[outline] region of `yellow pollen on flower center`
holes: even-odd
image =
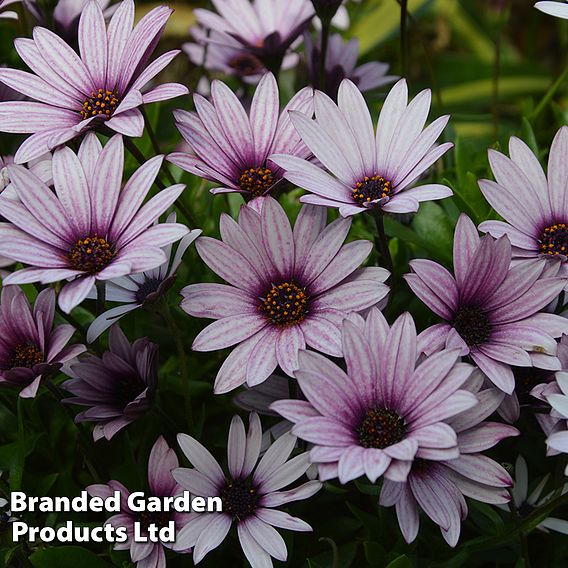
[[[263,167],[252,168],[252,167],[242,173],[239,179],[239,185],[242,190],[250,193],[254,197],[258,197],[264,195],[271,187],[274,183],[274,176],[272,172],[269,168]]]
[[[568,225],[564,223],[557,223],[544,229],[541,236],[539,246],[539,252],[550,256],[557,255],[564,255],[568,256]]]
[[[386,197],[390,197],[392,193],[392,187],[391,182],[378,175],[376,175],[371,177],[367,176],[361,181],[356,184],[352,191],[352,198],[360,205]]]
[[[31,368],[35,365],[44,362],[44,355],[36,345],[32,343],[26,343],[22,344],[18,344],[13,350],[12,355],[9,361],[9,367],[12,368],[20,367]]]
[[[80,112],[83,119],[91,118],[95,116],[102,115],[109,117],[114,113],[120,102],[118,95],[115,91],[99,88],[97,92],[91,92],[91,96],[86,99]]]
[[[100,271],[110,263],[116,254],[111,244],[101,237],[95,235],[78,239],[67,254],[67,258],[72,268],[91,274],[94,274]]]
[[[267,319],[277,326],[289,326],[297,324],[303,321],[308,310],[308,304],[309,298],[304,289],[291,282],[285,282],[278,285],[273,285],[265,298],[261,298],[259,309]]]

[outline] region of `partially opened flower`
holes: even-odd
[[[423,510],[432,521],[438,524],[445,540],[452,547],[457,544],[461,529],[461,522],[468,516],[468,508],[464,497],[491,504],[501,504],[510,502],[510,494],[506,489],[514,484],[504,467],[482,453],[508,437],[519,435],[519,431],[514,427],[484,420],[495,411],[504,395],[496,388],[478,390],[484,378],[477,371],[463,387],[476,394],[479,403],[465,414],[451,418],[447,422],[457,434],[460,457],[439,462],[426,459],[415,459],[406,482],[396,482],[386,479],[381,489],[380,504],[384,506],[396,506],[396,512],[400,528],[407,543],[411,543],[417,537],[419,526],[419,509]]]
[[[0,299],[0,385],[19,387],[21,397],[26,398],[35,397],[43,376],[55,374],[64,364],[86,350],[84,345],[77,344],[66,346],[75,330],[71,325],[64,324],[54,327],[55,295],[53,289],[46,289],[39,293],[32,308],[23,291],[18,286],[3,286]]]
[[[305,88],[295,95],[280,114],[278,86],[273,74],[267,73],[261,80],[256,90],[248,116],[237,96],[222,82],[214,81],[212,85],[212,104],[199,94],[193,95],[197,113],[178,110],[174,112],[177,128],[196,154],[173,153],[168,156],[168,160],[189,172],[220,184],[211,193],[240,192],[247,199],[263,196],[269,193],[282,178],[283,171],[268,159],[269,155],[276,152],[304,157],[308,157],[310,153],[299,137],[290,121],[288,112],[294,109],[312,115],[313,109],[311,88]]]
[[[406,81],[402,78],[389,92],[379,116],[376,133],[369,110],[361,92],[352,81],[344,79],[339,86],[337,106],[324,92],[316,91],[314,98],[316,120],[299,112],[291,112],[290,117],[302,140],[324,167],[322,168],[301,157],[273,154],[270,159],[285,170],[284,178],[311,193],[300,198],[302,202],[338,208],[341,215],[348,216],[373,208],[393,213],[417,212],[420,201],[439,199],[452,195],[452,191],[445,185],[429,184],[410,188],[426,170],[454,145],[450,143],[435,144],[450,116],[440,117],[424,129],[430,106],[431,92],[425,89],[409,103]]]
[[[166,259],[160,266],[151,270],[121,277],[110,281],[106,284],[105,295],[105,301],[117,302],[121,304],[106,311],[97,317],[92,323],[87,332],[87,341],[90,343],[99,337],[102,333],[126,314],[140,307],[154,305],[159,299],[163,297],[173,284],[184,254],[193,241],[201,234],[201,230],[195,228],[182,238],[174,251],[170,245],[163,248]],[[176,223],[176,214],[171,213],[165,223]],[[98,296],[97,288],[93,287],[88,297],[94,299]]]
[[[511,492],[513,499],[513,507],[517,515],[523,518],[527,516],[536,509],[544,506],[550,501],[553,496],[553,492],[542,495],[543,491],[549,481],[550,473],[544,476],[529,494],[529,478],[527,464],[525,459],[521,454],[516,458],[514,473],[515,481]],[[551,517],[547,517],[535,527],[544,532],[553,531],[568,535],[568,521],[563,519]],[[568,491],[568,483],[564,483],[560,494],[566,494]],[[499,508],[505,510],[511,510],[510,506],[497,504]]]
[[[19,38],[14,44],[17,52],[33,73],[12,69],[0,68],[0,81],[34,100],[32,101],[0,102],[0,132],[32,134],[19,148],[15,156],[16,163],[24,163],[80,135],[85,130],[104,126],[128,136],[141,136],[144,129],[144,120],[139,108],[143,104],[165,100],[188,93],[187,88],[177,83],[166,83],[148,89],[148,84],[180,51],[168,51],[149,64],[149,59],[172,11],[166,5],[151,10],[133,29],[134,15],[134,0],[124,0],[119,6],[107,28],[101,7],[95,0],[90,0],[82,12],[79,23],[79,54],[54,33],[43,27],[34,27],[32,39]]]
[[[221,241],[201,236],[196,242],[196,249],[206,264],[229,284],[193,284],[183,289],[182,309],[192,316],[217,319],[202,331],[192,344],[195,351],[212,351],[237,345],[219,370],[215,383],[215,393],[224,393],[236,388],[246,381],[249,387],[261,383],[279,366],[289,376],[297,367],[299,350],[308,346],[333,356],[341,356],[340,326],[343,318],[351,312],[364,310],[377,304],[389,291],[384,283],[389,273],[380,267],[358,268],[372,250],[372,242],[362,240],[343,244],[351,224],[350,220],[339,219],[326,226],[326,210],[304,205],[298,216],[293,231],[285,211],[276,200],[267,197],[260,214],[248,206],[241,207],[238,223],[224,213],[220,219]]]
[[[154,268],[166,261],[166,255],[161,248],[182,238],[188,231],[184,225],[173,223],[152,225],[165,210],[173,204],[186,186],[175,185],[165,189],[143,205],[163,161],[162,155],[149,160],[133,174],[122,189],[121,185],[124,163],[124,149],[121,135],[114,135],[103,149],[95,134],[89,132],[76,155],[70,148],[62,147],[53,152],[53,167],[54,193],[32,172],[20,165],[8,165],[8,173],[20,202],[0,197],[0,214],[11,222],[0,224],[0,254],[30,266],[11,274],[3,281],[7,284],[36,282],[49,283],[67,279],[73,280],[63,286],[58,299],[61,308],[67,313],[84,300],[96,281],[104,281]]]
[[[195,41],[182,44],[182,48],[193,64],[208,70],[238,77],[247,83],[256,84],[267,71],[266,67],[256,55],[246,50],[240,42],[230,36],[211,30],[207,31],[200,26],[193,26],[190,31]],[[297,53],[288,53],[283,60],[282,69],[289,69],[295,66],[299,59]]]
[[[551,15],[565,19],[568,19],[568,4],[561,1],[556,1],[544,0],[535,3],[535,8],[547,14]]]
[[[94,422],[93,437],[96,442],[104,437],[108,441],[120,430],[148,411],[154,395],[157,381],[158,346],[145,338],[138,339],[131,344],[117,325],[112,327],[109,336],[109,350],[100,357],[90,355],[75,363],[65,367],[64,372],[72,378],[61,385],[74,396],[63,400],[67,403],[90,407],[75,416],[75,422]]]
[[[18,15],[17,12],[11,9],[8,9],[8,7],[14,4],[21,2],[21,0],[0,0],[0,19],[18,19]]]
[[[511,268],[511,244],[505,236],[496,240],[488,234],[480,239],[474,223],[462,213],[455,230],[453,254],[455,277],[438,263],[423,258],[409,262],[413,273],[403,275],[411,289],[427,306],[445,321],[431,327],[421,334],[421,344],[427,354],[444,347],[458,347],[463,355],[469,355],[473,361],[497,387],[509,394],[513,392],[515,381],[510,365],[551,369],[560,369],[560,363],[555,356],[557,348],[555,339],[568,331],[568,320],[554,314],[538,313],[564,289],[565,279],[542,277],[545,266],[537,262],[526,262]]]
[[[179,535],[180,530],[185,526],[190,517],[188,513],[177,512],[172,506],[172,511],[155,511],[133,512],[128,506],[128,499],[131,493],[123,484],[112,479],[108,484],[99,484],[91,485],[86,488],[90,496],[97,496],[105,499],[114,495],[115,490],[120,492],[121,509],[119,513],[109,518],[105,523],[116,528],[123,527],[127,529],[128,539],[125,543],[115,543],[114,550],[129,550],[132,562],[136,563],[137,568],[166,568],[166,560],[164,547],[171,549],[175,543],[167,541],[149,542],[135,541],[135,523],[139,524],[138,534],[146,538],[149,536],[148,529],[152,525],[158,529],[168,527],[170,522],[174,522],[174,536]],[[146,493],[147,498],[156,497],[162,498],[182,496],[183,489],[172,476],[172,471],[179,466],[178,458],[161,435],[153,445],[149,458],[147,472],[149,492]],[[190,552],[181,549],[177,552]]]
[[[516,137],[512,137],[509,142],[510,158],[494,150],[489,150],[489,160],[496,182],[488,180],[479,180],[479,186],[484,196],[505,221],[491,220],[482,222],[479,227],[481,231],[488,232],[496,237],[507,235],[513,247],[513,257],[517,258],[536,257],[565,262],[568,257],[568,203],[565,198],[568,181],[568,165],[565,160],[568,149],[568,127],[564,126],[557,133],[551,146],[548,163],[548,178],[545,174],[537,158],[525,143]],[[528,199],[532,206],[527,207]]]
[[[270,407],[295,424],[291,432],[314,446],[310,452],[310,462],[317,463],[321,481],[338,477],[343,484],[364,475],[373,483],[382,475],[393,481],[405,481],[416,459],[445,460],[459,456],[455,431],[443,421],[460,413],[464,413],[477,404],[477,398],[470,392],[460,389],[473,370],[471,365],[459,362],[459,350],[453,349],[438,353],[419,363],[416,328],[410,314],[405,313],[390,327],[379,310],[375,308],[370,311],[366,321],[358,325],[352,321],[344,319],[342,337],[346,372],[321,354],[308,351],[300,351],[298,370],[294,372],[306,400],[284,400],[273,403]]]
[[[296,442],[296,437],[289,433],[283,435],[274,442],[259,461],[262,433],[261,424],[257,414],[250,413],[248,434],[240,417],[234,415],[229,431],[227,451],[229,474],[225,473],[211,453],[195,439],[185,434],[178,434],[178,441],[183,452],[194,468],[178,468],[173,471],[173,476],[181,486],[196,496],[206,497],[220,497],[223,505],[223,511],[210,513],[191,513],[189,522],[179,533],[174,549],[184,550],[193,547],[193,560],[196,565],[212,550],[221,544],[226,536],[234,523],[242,549],[252,568],[272,567],[272,557],[284,562],[287,558],[287,549],[283,539],[274,527],[298,531],[311,531],[311,526],[302,520],[275,508],[287,503],[310,498],[322,487],[320,481],[308,481],[299,486],[282,491],[301,477],[309,467],[308,453],[304,453],[289,459]]]
[[[215,42],[231,44],[233,39],[240,43],[247,52],[259,58],[268,69],[277,70],[291,45],[302,33],[314,15],[314,10],[310,0],[273,0],[268,4],[262,0],[213,0],[213,4],[218,13],[199,8],[193,11],[199,24],[208,29],[221,34],[221,38],[210,39]],[[224,43],[222,36],[228,38]]]
[[[322,90],[335,100],[341,83],[345,79],[351,80],[362,93],[392,83],[400,77],[387,74],[390,64],[378,62],[369,62],[357,67],[357,61],[359,54],[359,38],[353,38],[345,42],[340,34],[332,34],[329,39],[326,55],[325,68],[325,89],[320,83],[321,39],[319,35],[314,42],[310,33],[304,33],[304,39],[306,63],[308,68],[310,83],[313,87]]]

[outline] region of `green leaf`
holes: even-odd
[[[76,546],[61,546],[38,551],[34,553],[30,556],[30,560],[33,566],[39,568],[76,568],[79,566],[82,568],[110,568],[112,565],[103,560],[103,559],[87,549]]]
[[[452,259],[453,235],[454,229],[453,224],[442,208],[434,202],[425,202],[421,204],[419,213],[415,217],[413,221],[412,226],[420,242],[425,248],[437,250],[433,256],[450,265]]]
[[[363,545],[364,547],[365,557],[369,565],[375,567],[380,567],[384,566],[387,554],[384,548],[380,543],[373,541],[366,541]]]
[[[413,565],[410,559],[405,555],[401,555],[389,563],[386,568],[411,568],[414,566]]]

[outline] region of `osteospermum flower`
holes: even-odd
[[[481,453],[493,447],[500,441],[508,437],[519,435],[519,431],[514,427],[484,420],[495,411],[504,395],[496,388],[478,390],[484,380],[482,374],[476,371],[463,387],[475,393],[479,401],[477,405],[466,413],[449,419],[448,424],[457,434],[460,456],[454,459],[442,461],[419,459],[415,460],[406,481],[401,483],[385,479],[381,490],[380,504],[384,506],[396,506],[396,512],[400,528],[407,543],[411,543],[417,537],[419,526],[419,509],[423,510],[430,519],[438,525],[445,540],[452,547],[457,544],[461,529],[461,522],[468,516],[468,508],[464,497],[491,504],[509,503],[511,497],[507,489],[513,485],[511,477],[501,465]]]
[[[240,192],[248,199],[267,195],[282,178],[283,171],[267,159],[271,153],[278,152],[306,157],[311,153],[301,141],[289,119],[288,112],[293,109],[311,114],[313,110],[311,88],[304,88],[292,98],[280,115],[278,86],[273,75],[269,72],[261,79],[254,96],[248,116],[241,103],[228,86],[218,80],[212,83],[212,104],[199,94],[193,95],[197,113],[178,110],[174,112],[176,126],[195,154],[177,152],[169,155],[168,160],[189,172],[220,184],[212,193]]]
[[[515,482],[511,491],[514,509],[517,515],[524,518],[538,508],[546,505],[553,496],[553,491],[543,496],[542,493],[550,478],[550,473],[544,476],[529,494],[529,478],[527,464],[525,459],[521,454],[516,459],[514,472]],[[538,529],[547,533],[553,531],[568,535],[568,520],[551,517],[547,517],[542,522],[537,525]],[[564,494],[568,492],[568,483],[565,483],[560,494]],[[497,504],[499,508],[505,510],[510,510],[510,506]]]
[[[229,474],[225,473],[211,453],[195,439],[185,434],[178,434],[178,442],[184,454],[194,468],[180,468],[173,470],[173,476],[180,485],[196,496],[206,497],[221,497],[224,511],[216,513],[191,513],[189,521],[179,534],[174,550],[183,550],[193,547],[193,563],[198,564],[206,554],[221,544],[234,523],[242,549],[252,568],[273,567],[271,557],[284,562],[287,557],[287,550],[283,539],[274,527],[298,531],[312,531],[311,527],[306,522],[274,508],[295,501],[310,498],[322,487],[320,481],[309,481],[297,487],[281,491],[301,477],[309,467],[308,453],[304,453],[289,459],[296,442],[296,437],[289,433],[283,435],[274,442],[259,461],[259,456],[262,438],[262,428],[257,414],[250,413],[248,434],[240,417],[234,416],[229,430],[227,453]]]
[[[307,345],[332,356],[341,356],[340,324],[347,314],[374,306],[388,293],[388,287],[384,283],[389,271],[376,267],[357,269],[372,250],[372,242],[361,240],[342,245],[351,225],[350,220],[338,219],[326,227],[326,209],[309,206],[303,207],[292,230],[285,212],[275,199],[267,198],[260,214],[248,206],[241,207],[238,223],[225,214],[220,219],[221,241],[201,236],[196,242],[197,251],[209,267],[229,284],[194,284],[183,289],[182,309],[192,316],[217,319],[198,335],[193,344],[195,351],[212,351],[238,345],[223,363],[215,382],[215,393],[222,393],[232,390],[246,381],[250,387],[263,382],[278,365],[290,376],[297,367],[298,351]]]
[[[184,225],[174,223],[151,225],[180,195],[185,186],[175,185],[165,189],[142,206],[163,161],[162,155],[152,158],[136,171],[121,190],[121,185],[124,162],[124,149],[121,135],[115,135],[103,148],[94,133],[89,133],[81,145],[77,155],[67,147],[58,148],[53,155],[54,193],[30,171],[19,165],[7,166],[11,181],[21,203],[0,197],[0,214],[11,222],[0,224],[0,254],[29,266],[10,275],[3,281],[7,284],[37,282],[47,283],[68,279],[74,279],[62,288],[58,300],[61,308],[67,313],[84,300],[96,281],[103,281],[154,268],[166,261],[166,255],[161,248],[182,238],[188,231]]]
[[[109,335],[109,350],[100,358],[92,354],[76,363],[66,366],[64,373],[72,378],[61,385],[74,396],[63,400],[65,403],[90,407],[75,416],[75,422],[94,422],[93,437],[96,442],[103,437],[109,440],[119,431],[145,413],[149,408],[155,392],[157,379],[158,346],[145,338],[138,339],[131,344],[117,324],[111,328]]]
[[[121,512],[107,519],[106,523],[114,527],[125,527],[129,538],[125,543],[115,543],[114,550],[129,550],[131,558],[138,568],[166,568],[165,548],[173,548],[173,543],[164,541],[143,543],[134,541],[134,523],[139,523],[141,535],[148,537],[148,528],[153,525],[159,529],[169,526],[169,522],[174,522],[175,536],[183,528],[191,515],[173,510],[160,512],[147,511],[143,512],[134,512],[129,509],[127,504],[130,491],[120,482],[112,480],[107,484],[97,484],[91,485],[86,488],[90,496],[98,496],[104,499],[113,496],[115,491],[119,491],[121,503]],[[172,476],[172,471],[179,466],[178,458],[161,435],[153,445],[149,458],[147,471],[149,492],[146,497],[176,497],[182,495],[183,489]]]
[[[445,460],[459,457],[456,436],[453,429],[442,421],[474,407],[478,400],[473,394],[460,388],[473,370],[473,366],[458,362],[459,350],[453,349],[436,354],[419,364],[416,331],[412,318],[408,312],[399,317],[390,329],[379,309],[373,308],[365,321],[358,324],[348,320],[343,323],[342,340],[347,372],[320,354],[308,351],[300,351],[298,370],[294,372],[306,400],[284,400],[273,403],[270,407],[295,424],[291,432],[314,446],[310,452],[310,462],[317,463],[321,480],[337,478],[344,484],[365,474],[373,484],[382,475],[394,481],[405,481],[415,459]]]
[[[406,81],[402,78],[389,92],[380,114],[375,135],[372,119],[362,94],[352,81],[345,79],[340,83],[337,106],[325,93],[318,91],[314,94],[316,120],[298,112],[290,112],[290,118],[302,140],[326,169],[300,157],[275,154],[269,158],[285,170],[284,178],[310,192],[300,198],[302,202],[338,208],[341,215],[348,216],[373,208],[393,213],[417,212],[420,201],[439,199],[452,195],[452,191],[444,185],[430,184],[409,188],[433,163],[452,147],[451,143],[436,145],[436,141],[449,120],[449,116],[440,117],[423,130],[430,107],[431,92],[424,89],[409,105]]]
[[[18,286],[3,286],[0,299],[0,384],[19,388],[21,397],[26,398],[35,397],[42,378],[56,373],[64,363],[70,361],[86,349],[84,345],[78,344],[67,346],[75,330],[71,325],[64,324],[54,327],[55,293],[50,289],[39,293],[32,308],[23,291]]]
[[[304,33],[305,54],[310,82],[313,87],[322,90],[336,100],[339,86],[343,79],[350,79],[362,93],[392,83],[400,77],[387,74],[389,67],[388,63],[369,62],[357,67],[357,61],[359,54],[359,38],[353,38],[345,43],[340,34],[332,34],[329,39],[326,55],[325,68],[325,89],[320,83],[321,38],[318,36],[314,41],[309,33]]]
[[[554,1],[544,0],[536,3],[535,8],[547,14],[551,15],[565,19],[568,19],[568,5],[564,2],[558,1]]]
[[[164,5],[149,12],[132,30],[134,18],[134,0],[124,0],[117,9],[107,28],[101,8],[95,0],[90,0],[81,13],[79,24],[79,55],[57,35],[42,27],[34,27],[32,40],[21,38],[15,41],[15,47],[22,59],[34,73],[29,73],[15,69],[0,69],[0,81],[34,100],[32,101],[0,102],[0,132],[32,134],[18,149],[15,157],[16,163],[24,163],[78,136],[87,129],[104,126],[128,136],[141,136],[144,129],[143,116],[138,108],[143,104],[165,100],[188,93],[187,88],[177,83],[168,83],[147,89],[148,84],[180,51],[175,50],[165,53],[149,64],[149,59],[172,11]]]
[[[173,255],[172,245],[163,248],[167,260],[158,267],[145,272],[129,275],[112,280],[107,283],[105,293],[105,300],[122,304],[104,312],[93,321],[87,332],[87,341],[90,343],[100,336],[103,332],[125,315],[138,308],[152,305],[162,298],[173,284],[184,254],[193,241],[201,234],[201,230],[194,229],[181,239]],[[176,214],[171,213],[165,223],[176,223]],[[94,286],[87,297],[97,299],[97,290]]]
[[[560,260],[564,263],[568,257],[568,202],[564,202],[568,181],[568,167],[565,158],[568,147],[568,127],[564,126],[558,131],[551,146],[548,163],[548,180],[536,157],[524,142],[513,136],[509,142],[510,158],[494,150],[489,150],[489,160],[496,182],[488,180],[479,180],[479,186],[484,196],[505,221],[486,221],[480,224],[479,229],[496,237],[507,235],[513,246],[513,258],[537,257],[547,259]],[[527,198],[533,204],[527,208]]]
[[[234,44],[233,39],[240,43],[247,51],[260,59],[266,67],[274,71],[278,70],[286,52],[307,26],[314,15],[314,10],[310,0],[272,0],[269,6],[262,0],[213,0],[213,4],[218,13],[199,8],[193,11],[199,24],[226,37],[227,41],[217,38],[218,43]]]
[[[412,274],[403,275],[411,289],[427,306],[446,322],[431,327],[420,335],[427,355],[443,347],[459,347],[462,355],[468,355],[493,383],[508,394],[513,392],[515,381],[510,365],[551,369],[559,369],[560,364],[556,356],[556,337],[568,332],[568,321],[558,315],[537,313],[559,294],[565,284],[565,279],[542,277],[544,264],[536,262],[525,262],[511,269],[511,245],[506,236],[496,240],[487,235],[480,239],[474,223],[463,213],[456,226],[453,249],[455,278],[439,263],[423,259],[410,261]]]

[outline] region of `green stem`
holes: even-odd
[[[325,92],[326,84],[326,62],[329,40],[330,31],[331,27],[331,23],[329,19],[323,20],[322,18],[321,42],[320,47],[319,70],[319,89]]]
[[[97,280],[96,283],[97,296],[96,307],[96,315],[99,316],[105,311],[106,291],[106,282],[101,280]]]
[[[75,328],[76,332],[80,334],[82,341],[86,343],[86,332],[82,325],[75,317],[70,314],[65,313],[57,304],[56,307],[56,312],[65,320],[71,325]]]
[[[529,117],[529,121],[534,122],[539,116],[549,103],[560,87],[568,78],[568,65],[567,65],[561,75],[557,79],[551,86],[541,100],[535,109]]]
[[[163,153],[161,150],[160,145],[150,121],[148,117],[144,107],[142,105],[141,110],[144,120],[146,128],[148,132],[151,143],[154,150],[157,155],[162,155]],[[163,162],[161,169],[165,174],[171,184],[174,185],[176,182],[171,172],[165,165]]]
[[[374,220],[377,233],[375,240],[375,246],[379,253],[380,259],[383,263],[385,268],[390,271],[390,279],[393,280],[393,264],[388,244],[388,240],[385,233],[384,226],[384,215],[380,208],[375,208],[370,210]]]
[[[408,20],[408,0],[401,0],[400,3],[401,8],[400,23],[400,43],[401,65],[401,74],[404,78],[407,76],[408,66],[408,32],[407,28]]]
[[[193,429],[194,423],[192,406],[188,386],[188,369],[187,358],[182,337],[174,317],[166,300],[163,300],[164,309],[160,313],[163,317],[167,325],[174,340],[178,353],[182,383],[182,387],[184,391],[185,409],[187,422],[190,429]]]

